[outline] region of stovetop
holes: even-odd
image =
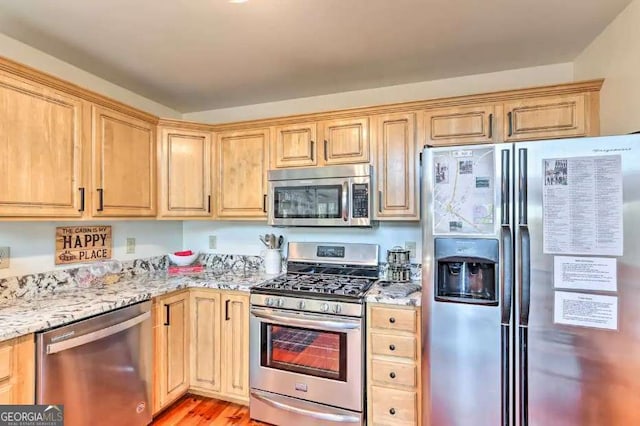
[[[305,274],[293,273],[289,273],[284,276],[253,286],[252,291],[257,293],[279,295],[299,296],[309,298],[318,298],[334,300],[342,300],[357,301],[363,298],[365,294],[371,287],[377,278],[317,273]]]

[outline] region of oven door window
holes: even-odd
[[[341,217],[342,205],[342,185],[326,185],[324,186],[308,186],[278,187],[274,188],[274,216],[281,219],[288,218],[309,218],[313,219],[328,218],[338,219]]]
[[[347,337],[345,333],[341,333],[262,323],[262,343],[261,366],[318,377],[342,381],[346,381],[347,376],[346,365]]]

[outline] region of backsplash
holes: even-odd
[[[0,279],[0,302],[20,298],[31,298],[75,287],[77,285],[75,277],[79,270],[88,265],[82,265],[72,268]],[[248,271],[261,269],[263,265],[263,259],[258,256],[203,254],[197,260],[209,270],[232,270],[236,271],[243,270]],[[119,274],[125,277],[131,277],[156,272],[166,271],[169,265],[168,256],[158,256],[149,258],[121,261],[123,271]]]

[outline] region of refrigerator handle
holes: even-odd
[[[527,327],[529,318],[530,306],[530,289],[531,285],[530,278],[530,258],[530,236],[528,226],[519,226],[519,240],[521,259],[518,270],[520,286],[519,291],[519,325],[523,327]]]
[[[502,150],[501,155],[501,164],[502,168],[501,173],[501,225],[509,225],[510,221],[510,213],[509,209],[510,203],[510,181],[511,177],[510,168],[510,150]]]
[[[501,228],[501,251],[500,255],[501,259],[500,278],[502,298],[501,321],[502,325],[509,325],[511,320],[512,303],[513,293],[513,247],[511,227],[504,225]]]
[[[519,174],[518,178],[519,182],[519,222],[517,222],[521,225],[526,225],[528,220],[527,205],[527,184],[528,186],[527,177],[527,148],[519,148]]]
[[[508,426],[511,424],[510,383],[510,351],[511,353],[510,344],[510,325],[501,325],[501,401],[502,399],[501,408],[501,426]]]

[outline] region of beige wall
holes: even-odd
[[[348,92],[237,107],[189,113],[182,115],[187,120],[216,123],[316,112],[402,102],[471,94],[569,82],[573,81],[573,63],[568,63],[557,64],[504,71],[438,80]]]
[[[133,92],[94,75],[63,61],[0,33],[0,55],[7,58],[32,67],[101,94],[156,115],[169,118],[181,118],[181,113],[177,111],[139,95]]]
[[[640,0],[635,0],[577,57],[574,63],[574,75],[576,80],[596,78],[606,78],[601,93],[601,131],[602,135],[623,134],[640,130]]]

